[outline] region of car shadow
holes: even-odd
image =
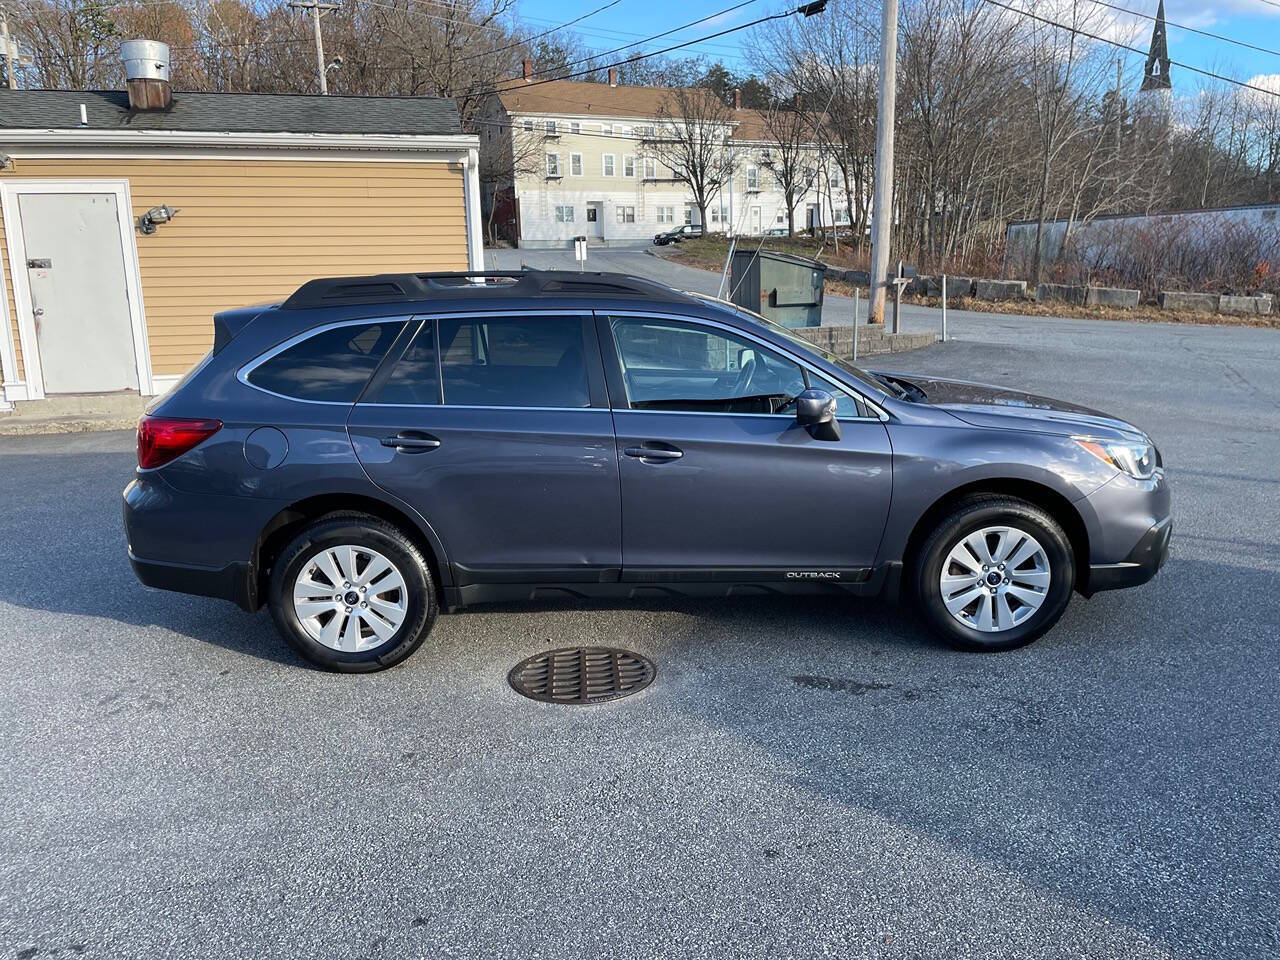
[[[950,652],[917,635],[914,617],[853,632],[840,650],[761,651],[736,671],[732,704],[712,688],[671,697],[690,729],[717,728],[767,758],[765,766],[789,771],[795,787],[820,809],[834,801],[856,821],[868,812],[907,832],[1080,907],[1110,924],[1125,924],[1178,952],[1183,944],[1262,944],[1272,910],[1263,867],[1279,855],[1267,802],[1280,773],[1273,728],[1277,690],[1273,645],[1280,618],[1280,572],[1175,556],[1150,586],[1075,600],[1060,625],[1035,644],[1009,653],[983,656]],[[760,850],[759,858],[802,857],[833,839],[816,834],[786,850]],[[1256,601],[1249,610],[1228,615],[1203,585]],[[667,657],[706,640],[674,621]],[[865,656],[891,644],[899,648],[888,658]]]

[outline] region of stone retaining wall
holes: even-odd
[[[794,328],[792,332],[808,340],[823,349],[845,359],[852,359],[855,330],[858,338],[858,357],[900,352],[930,345],[938,340],[938,336],[931,333],[888,333],[882,325],[859,324],[855,325],[828,325]]]

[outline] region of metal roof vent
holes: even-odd
[[[168,44],[162,42],[143,39],[122,42],[120,49],[125,68],[130,110],[155,110],[168,108],[172,102],[172,92],[170,82],[170,57]]]

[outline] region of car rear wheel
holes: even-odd
[[[418,548],[399,529],[370,515],[328,516],[306,528],[286,546],[273,566],[269,587],[269,607],[279,631],[309,660],[329,670],[352,673],[382,670],[403,661],[423,643],[437,615],[437,601],[428,565]]]
[[[922,615],[934,631],[954,647],[977,651],[1004,651],[1028,644],[1051,628],[1065,611],[1073,589],[1075,572],[1071,545],[1060,524],[1042,509],[1017,498],[986,496],[963,501],[937,525],[916,556],[915,583]]]

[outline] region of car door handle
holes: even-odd
[[[402,432],[396,435],[383,438],[380,442],[383,446],[395,448],[398,452],[413,453],[421,453],[436,449],[442,445],[440,440],[427,434],[407,432]]]
[[[629,447],[624,450],[625,455],[631,457],[643,460],[664,461],[676,460],[684,456],[683,451],[673,448],[666,448],[645,446]]]

